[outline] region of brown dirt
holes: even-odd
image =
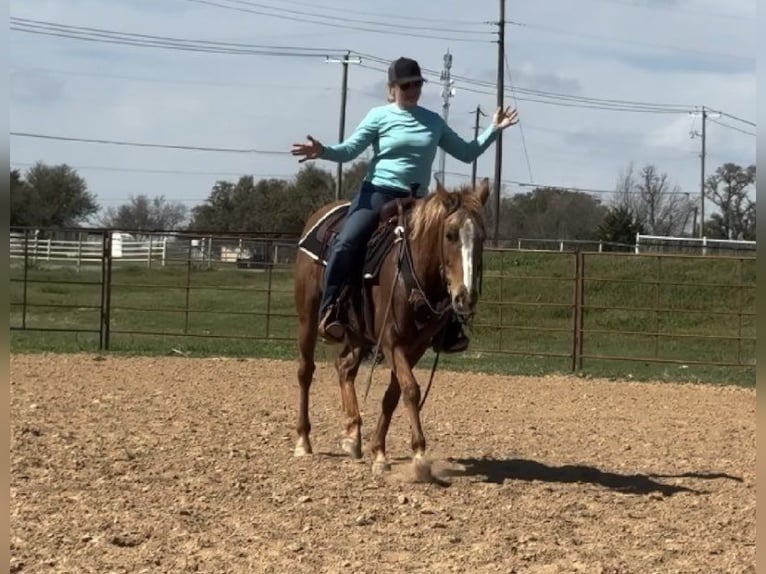
[[[401,407],[394,418],[388,447],[395,467],[384,479],[373,478],[368,459],[363,465],[343,458],[338,443],[342,424],[336,378],[328,365],[320,364],[312,394],[314,458],[294,459],[295,363],[264,360],[96,357],[87,355],[11,356],[11,571],[88,573],[229,572],[365,572],[670,573],[755,572],[755,390],[749,389],[589,380],[564,377],[522,378],[439,372],[423,414],[434,472],[451,483],[448,487],[410,482],[409,435]],[[386,374],[379,368],[365,409],[365,440],[375,421]],[[367,370],[363,366],[358,387],[361,396]]]

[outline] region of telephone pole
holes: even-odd
[[[348,72],[348,64],[353,63],[357,64],[361,63],[361,58],[350,58],[350,52],[347,52],[346,56],[341,59],[326,58],[326,63],[342,63],[341,101],[339,125],[339,142],[343,142],[345,135],[345,126],[346,110],[347,94]],[[343,163],[337,163],[335,200],[340,199],[342,185]]]
[[[474,139],[478,139],[479,129],[479,116],[486,116],[478,105],[477,106],[475,112]],[[473,161],[472,165],[471,180],[471,187],[474,191],[476,187],[477,165],[478,158]]]
[[[702,117],[701,140],[701,152],[700,156],[701,160],[700,187],[700,218],[699,237],[704,238],[705,206],[705,171],[706,149],[706,127],[707,111],[704,105],[702,107]]]
[[[444,67],[440,75],[440,79],[442,82],[442,110],[445,123],[448,123],[450,100],[454,95],[454,90],[452,86],[454,82],[451,78],[452,56],[448,50],[444,57]],[[445,172],[446,152],[441,148],[439,162],[439,180],[443,186],[445,182]]]
[[[702,105],[701,110],[701,132],[693,131],[690,133],[692,138],[699,136],[701,137],[701,151],[700,156],[701,160],[700,183],[700,197],[698,238],[704,238],[705,207],[705,172],[706,150],[706,122],[708,115],[708,111],[706,107]]]
[[[494,234],[493,238],[495,247],[499,246],[500,193],[501,189],[502,163],[502,132],[498,132],[495,144],[494,196],[495,194],[494,213]],[[498,52],[497,75],[497,106],[502,108],[504,103],[504,65],[505,49],[504,45],[505,33],[505,0],[499,0],[500,8],[500,12],[498,24]]]

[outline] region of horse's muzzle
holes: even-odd
[[[476,298],[475,293],[470,292],[465,286],[461,286],[457,293],[452,296],[452,307],[456,314],[462,317],[467,318],[473,315]]]

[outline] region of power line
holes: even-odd
[[[28,33],[101,43],[129,45],[139,47],[161,48],[186,51],[228,54],[307,57],[325,57],[329,54],[341,53],[341,50],[325,48],[312,48],[289,46],[275,46],[199,40],[141,34],[89,27],[72,26],[49,22],[11,17],[11,30]]]
[[[114,140],[82,138],[23,132],[15,132],[11,131],[10,135],[16,137],[37,138],[41,139],[74,142],[139,147],[183,150],[213,152],[266,155],[289,155],[291,152],[285,151],[252,149],[248,148],[230,148],[218,147],[185,145],[163,144],[139,142],[133,142]]]
[[[557,189],[574,192],[598,194],[621,194],[625,193],[632,194],[640,194],[640,191],[627,191],[615,189],[594,188],[586,187],[581,187],[569,185],[555,185],[536,183],[524,182],[516,180],[505,179],[501,179],[502,184],[515,186],[520,188],[547,189]],[[661,194],[664,195],[690,195],[690,192],[678,191],[668,191]],[[471,175],[458,172],[445,172],[448,174],[468,179],[470,179]]]
[[[198,40],[130,33],[98,28],[65,25],[37,20],[31,20],[12,17],[12,28],[16,30],[97,42],[123,44],[136,46],[231,54],[318,57],[334,52],[342,53],[346,51],[332,48],[311,48],[292,46],[277,46]],[[516,86],[508,93],[520,101],[526,101],[559,106],[634,112],[667,113],[686,113],[693,107],[676,104],[655,103],[613,99],[596,98],[524,88]],[[454,75],[455,79],[477,87],[495,88],[492,83],[462,76]],[[369,54],[354,52],[359,56],[387,66],[388,60]],[[468,87],[464,90],[489,95],[484,91]],[[438,78],[439,72],[426,69],[425,73]],[[732,116],[732,118],[754,125],[746,120]],[[368,67],[378,72],[380,68]]]
[[[184,0],[184,1],[196,3],[229,10],[266,16],[284,20],[306,23],[344,29],[349,29],[387,35],[410,37],[425,39],[434,39],[453,42],[482,43],[489,43],[491,40],[483,40],[463,38],[456,38],[453,36],[445,36],[429,35],[421,33],[396,32],[389,30],[382,30],[378,28],[373,28],[348,24],[342,24],[331,22],[325,22],[314,19],[310,19],[293,16],[289,16],[282,14],[274,14],[253,9],[221,4],[208,0]],[[327,18],[334,19],[334,17],[328,16]]]
[[[731,125],[726,123],[721,122],[711,118],[708,116],[707,120],[718,125],[738,132],[755,137],[757,134]]]
[[[462,34],[488,35],[489,31],[475,31],[452,28],[445,28],[398,23],[389,23],[366,19],[349,18],[342,16],[336,16],[316,13],[303,10],[292,10],[281,7],[276,7],[271,5],[254,2],[250,0],[222,0],[220,1],[276,11],[280,13],[295,14],[301,16],[309,16],[332,20],[338,22],[347,22],[357,24],[371,25],[388,28],[425,31],[432,32],[442,32]]]
[[[319,4],[315,2],[301,2],[293,0],[281,0],[281,3],[303,6],[307,6],[313,8],[321,8],[332,11],[344,13],[349,13],[369,16],[378,19],[397,20],[427,22],[443,24],[454,24],[464,26],[479,26],[486,27],[486,23],[478,21],[471,21],[456,19],[450,19],[423,17],[413,16],[409,15],[405,16],[397,16],[390,13],[373,12],[351,9],[346,7],[340,8],[336,8]]]
[[[527,101],[567,107],[577,107],[589,109],[597,109],[621,111],[656,113],[687,113],[693,110],[695,106],[675,104],[664,104],[626,100],[596,98],[516,87],[506,90],[507,95],[516,97],[520,101]],[[495,88],[495,84],[488,81],[457,75],[451,76],[457,81],[461,81],[478,88]],[[359,52],[359,56],[370,62],[387,65],[387,60],[367,53]],[[461,90],[488,95],[492,93],[474,88],[461,87]],[[439,72],[423,67],[424,74],[438,78]],[[370,66],[363,66],[376,71],[382,71],[381,68]]]
[[[524,133],[523,122],[521,117],[519,117],[518,124],[524,153],[529,174],[530,182],[534,181],[528,150]],[[518,110],[518,106],[514,92],[512,77],[510,67],[508,61],[507,52],[504,51],[503,57],[506,70],[508,74],[509,84],[510,89],[515,106]]]
[[[717,110],[713,110],[715,111],[723,116],[727,117],[734,120],[747,124],[753,127],[757,127],[755,122],[750,121],[731,114]]]

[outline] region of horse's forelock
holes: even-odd
[[[477,194],[463,191],[452,192],[434,193],[415,205],[412,212],[411,225],[411,238],[415,239],[438,233],[440,228],[439,223],[445,219],[452,213],[460,209],[466,210],[471,218],[483,229],[482,203]]]

